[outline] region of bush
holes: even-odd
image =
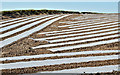
[[[36,10],[30,9],[32,10],[20,10],[6,11],[2,11],[2,16],[5,16],[13,18],[24,16],[36,15],[43,14],[80,14],[80,12],[69,11],[57,10],[48,10],[44,9],[40,10]]]

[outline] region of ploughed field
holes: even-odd
[[[1,23],[0,28],[1,35],[0,36],[1,39],[0,44],[0,48],[2,49],[0,61],[1,62],[0,67],[1,65],[0,70],[1,70],[3,74],[14,73],[12,74],[18,73],[16,74],[33,73],[106,73],[119,72],[119,71],[118,67],[120,59],[118,57],[119,53],[120,54],[118,46],[119,44],[119,35],[118,37],[119,31],[118,33],[119,28],[118,15],[116,14],[82,14],[78,15],[74,14],[74,15],[70,14],[67,14],[63,15],[44,15],[25,17],[8,20],[0,22]]]

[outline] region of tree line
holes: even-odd
[[[2,16],[5,16],[11,18],[21,17],[33,15],[48,14],[46,15],[55,14],[80,14],[80,12],[73,11],[69,11],[57,10],[47,10],[43,9],[45,10],[18,10],[6,11],[2,11]]]

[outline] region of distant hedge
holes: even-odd
[[[80,12],[70,11],[56,10],[14,10],[12,11],[2,11],[2,16],[6,16],[12,18],[20,17],[25,16],[35,15],[44,14],[80,14]]]
[[[101,13],[93,12],[81,12],[81,14],[99,14]]]

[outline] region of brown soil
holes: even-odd
[[[21,25],[7,30],[2,32],[2,34],[3,34],[12,30],[22,27],[26,25],[40,20],[44,19],[46,18],[41,18],[43,19],[40,19],[33,21],[26,23]],[[48,18],[50,17],[45,17]],[[24,20],[23,22],[25,22]],[[5,27],[7,27],[6,25]],[[17,23],[16,22],[16,24],[17,24]]]
[[[119,50],[119,42],[115,42],[117,43],[112,43],[100,45],[98,45],[90,47],[86,47],[73,49],[69,50],[60,51],[54,52],[56,53],[69,52],[73,52],[86,51],[99,50]]]
[[[87,38],[75,39],[74,40],[72,39],[67,41],[55,42],[51,44],[57,43],[61,43],[71,41],[83,40],[88,39],[96,38],[108,36],[113,35],[119,34],[120,33],[116,33],[114,34],[110,34],[102,36],[96,36]]]
[[[72,36],[65,37],[61,38],[63,37],[52,39],[48,39],[51,40],[59,39],[68,38],[75,37],[84,36],[96,34],[104,33],[109,32],[115,31],[117,30],[113,30],[109,31],[101,32],[89,34],[80,35]],[[82,32],[80,33],[84,33],[86,32]],[[78,32],[78,34],[79,34],[79,33]]]
[[[7,17],[7,19],[2,19],[2,21],[7,21],[7,20],[15,19],[15,18],[10,18],[10,17]],[[38,16],[38,15],[23,16],[23,17],[21,17],[22,18],[25,19],[25,17],[31,17],[31,16],[34,17],[34,16]],[[7,23],[13,22],[13,21],[10,21],[10,22],[6,22],[1,24],[6,24]],[[18,20],[14,20],[14,21],[18,21]],[[17,17],[17,18],[20,18],[20,17]],[[2,16],[5,17],[5,16]],[[21,20],[23,20],[21,19]],[[20,20],[20,19],[19,19]]]
[[[34,49],[36,50],[28,49],[36,45],[41,44],[40,42],[36,42],[31,40],[32,41],[29,40],[28,42],[27,39],[25,40],[26,39],[23,40],[17,44],[12,44],[14,45],[9,46],[9,48],[4,48],[2,51],[3,55],[2,53],[2,57],[11,57],[16,56],[31,55],[46,54],[57,53],[72,52],[88,51],[97,50],[119,50],[119,42],[107,44],[100,45],[92,47],[79,48],[79,49],[68,50],[62,51],[52,52],[48,50],[44,49]],[[32,43],[27,43],[30,42]]]
[[[57,48],[65,46],[72,46],[84,44],[92,43],[101,41],[105,41],[114,39],[118,39],[120,37],[113,37],[115,38],[111,38],[99,40],[89,41],[79,43],[69,44],[63,45],[65,44],[62,45],[52,46],[45,48],[47,47],[43,47],[40,49],[46,49],[53,48]],[[68,42],[68,41],[67,40],[67,42]]]
[[[56,53],[67,52],[72,52],[81,51],[98,50],[102,50],[111,49],[109,50],[115,49],[119,50],[118,47],[118,42],[116,43],[106,44],[92,47],[82,48],[71,50],[64,51],[58,52],[60,51],[56,52],[52,52],[46,49],[36,49],[34,50],[30,48],[32,47],[44,44],[48,44],[48,42],[42,41],[34,41],[30,39],[27,38],[32,38],[30,37],[35,38],[37,35],[37,33],[42,32],[55,31],[59,31],[64,29],[56,27],[62,25],[58,22],[70,21],[71,18],[74,18],[82,15],[73,15],[69,16],[58,21],[57,21],[43,29],[33,34],[32,34],[29,36],[25,38],[19,40],[13,43],[2,48],[2,57],[11,57],[16,56],[27,55],[31,55],[46,54]],[[46,35],[41,35],[41,37],[43,37]]]
[[[11,63],[25,61],[33,61],[44,60],[51,59],[55,59],[68,58],[78,57],[82,57],[95,56],[101,56],[112,55],[116,55],[120,54],[120,51],[119,53],[117,52],[118,53],[114,52],[112,53],[106,53],[92,54],[82,54],[78,55],[66,56],[57,56],[51,57],[37,58],[28,59],[16,60],[11,60],[1,61],[1,63]]]
[[[1,24],[11,23],[9,22],[19,21],[17,20],[13,20],[15,21],[11,21],[3,23]],[[21,18],[23,19],[18,19],[20,20],[25,19],[27,18]]]
[[[75,63],[66,64],[56,65],[45,66],[37,67],[23,68],[15,69],[10,69],[2,70],[2,73],[14,73],[18,74],[27,73],[33,73],[43,71],[53,71],[66,69],[70,69],[82,67],[95,67],[100,66],[111,65],[115,65],[119,64],[118,60],[119,62],[120,60],[116,59],[112,60],[108,60],[100,61],[91,61],[87,62]]]
[[[37,33],[53,31],[60,31],[64,29],[68,29],[68,27],[59,28],[58,26],[65,25],[65,23],[60,24],[59,22],[70,21],[79,21],[77,20],[71,20],[71,19],[79,16],[83,16],[84,18],[84,15],[72,15],[70,16],[69,16],[65,18],[59,20],[55,22],[43,29],[27,37],[14,42],[13,43],[6,46],[2,48],[2,56],[0,57],[9,57],[20,56],[31,55],[48,54],[60,53],[71,52],[89,51],[98,50],[120,50],[119,47],[119,42],[112,43],[108,44],[99,45],[91,47],[87,47],[75,49],[63,51],[52,52],[44,48],[42,49],[31,49],[31,47],[32,47],[44,44],[48,44],[48,42],[44,41],[34,41],[31,39],[28,38],[36,38],[38,37]],[[62,64],[58,65],[43,66],[39,67],[34,67],[26,68],[16,69],[2,70],[2,74],[4,75],[13,74],[32,73],[43,71],[52,71],[57,70],[70,69],[82,67],[91,67],[107,65],[114,65],[119,64],[118,60],[119,62],[120,60],[115,59],[115,60],[98,61],[94,61],[79,63]],[[4,61],[1,63],[7,63],[14,62],[25,61],[38,60],[55,59],[65,58],[78,57],[96,56],[111,55],[116,55],[120,54],[120,53],[105,53],[101,54],[91,54],[87,55],[87,54],[82,55],[66,56],[53,57],[41,58],[30,59],[11,61]],[[108,73],[109,75],[112,74],[111,75],[115,74],[118,75],[118,73],[120,74],[120,72],[111,72],[113,73]],[[39,37],[47,37],[47,36],[43,34],[44,35],[39,35]],[[103,21],[102,16],[101,19],[97,22],[101,21],[101,22]],[[115,27],[110,27],[110,28],[114,28],[119,27],[117,26]],[[107,14],[105,14],[105,16],[110,16]],[[91,20],[94,18],[89,18],[89,20]],[[97,14],[100,15],[104,15],[102,14]],[[114,39],[116,38],[112,38],[110,39]],[[104,73],[100,73],[102,74],[104,75]],[[108,28],[104,28],[107,29],[108,29]],[[76,34],[78,33],[73,33]],[[13,36],[15,36],[14,34]]]
[[[43,49],[35,50],[31,50],[31,48],[29,48],[40,44],[47,44],[41,41],[34,41],[30,39],[27,38],[29,38],[36,35],[38,32],[43,32],[43,30],[48,29],[49,29],[49,27],[55,23],[55,24],[59,22],[58,21],[59,21],[69,18],[69,15],[68,17],[61,19],[57,21],[48,26],[41,30],[35,33],[30,35],[30,36],[24,38],[14,42],[8,45],[3,47],[2,50],[2,57],[7,57],[11,56],[9,57],[13,56],[28,55],[42,54],[47,53],[52,53],[50,51]],[[51,29],[56,29],[54,27]]]
[[[28,21],[33,19],[35,18],[31,18],[31,19],[26,20],[14,23],[10,24],[0,27],[1,28],[6,27],[12,25],[23,22]],[[13,22],[14,22],[14,21],[13,20]]]
[[[29,28],[22,31],[16,33],[9,36],[7,36],[1,39],[4,40],[8,38],[12,37],[21,33],[29,30],[40,25],[41,24],[53,19],[55,19],[53,18],[48,20],[47,20],[35,25]],[[14,29],[17,27],[13,28]],[[9,31],[12,29],[8,30]],[[56,18],[58,17],[54,17]],[[41,20],[40,18],[39,20]],[[38,21],[38,20],[37,19],[37,21]],[[26,25],[26,24],[25,23],[25,25]],[[24,26],[24,25],[23,24],[23,26]],[[20,27],[21,27],[21,26],[20,25]]]
[[[64,34],[55,35],[45,36],[43,37],[50,37],[53,36],[51,37],[55,36],[64,35],[75,34],[88,32],[101,30],[107,29],[118,28],[120,26],[114,26],[116,27],[112,27],[100,29],[88,31],[77,32]],[[43,38],[38,35],[36,35],[36,38]],[[81,29],[79,30],[84,30],[89,29],[91,28],[87,28],[83,29]],[[93,28],[97,28],[99,27],[95,27]],[[103,31],[102,33],[104,33]]]

